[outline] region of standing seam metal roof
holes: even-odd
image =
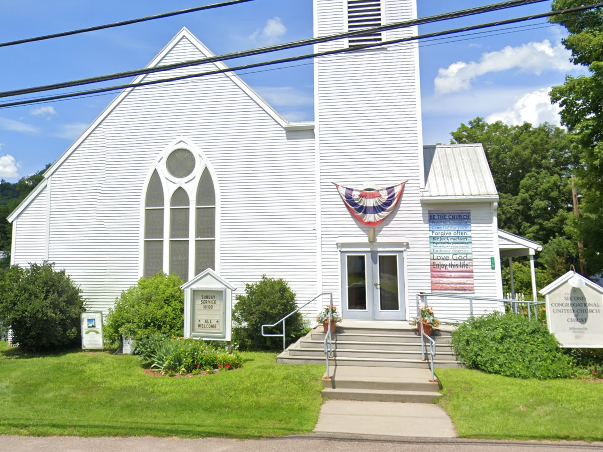
[[[451,197],[469,198],[473,197],[498,199],[498,194],[482,144],[461,144],[424,146],[424,165],[426,185],[421,198]]]

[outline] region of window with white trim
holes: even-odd
[[[178,148],[169,153],[166,158],[160,159],[150,178],[146,189],[144,211],[143,276],[148,277],[160,271],[180,276],[186,282],[209,267],[215,270],[216,264],[216,197],[213,179],[207,166],[199,156],[184,148]]]
[[[354,31],[378,26],[382,25],[381,0],[348,0],[347,4],[348,14],[348,31]],[[382,33],[372,33],[364,35],[349,37],[349,46],[355,46],[382,42]]]

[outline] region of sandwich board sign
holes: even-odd
[[[572,348],[603,348],[603,288],[577,273],[571,271],[539,291],[546,297],[546,311],[548,328],[550,332],[554,334],[563,347]]]
[[[231,341],[232,331],[232,292],[236,289],[227,281],[210,269],[208,269],[180,287],[184,290],[184,336],[206,340]]]
[[[103,341],[102,320],[102,312],[85,312],[81,314],[81,325],[82,347],[83,350],[92,349],[103,349],[104,347]]]

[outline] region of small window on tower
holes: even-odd
[[[381,10],[381,0],[348,0],[348,32],[375,27],[382,25]],[[349,38],[349,46],[357,46],[382,42],[382,37],[381,33],[369,33],[371,34],[360,35]]]

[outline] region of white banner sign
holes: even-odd
[[[104,349],[102,326],[102,312],[86,312],[81,315],[82,348],[83,349]]]

